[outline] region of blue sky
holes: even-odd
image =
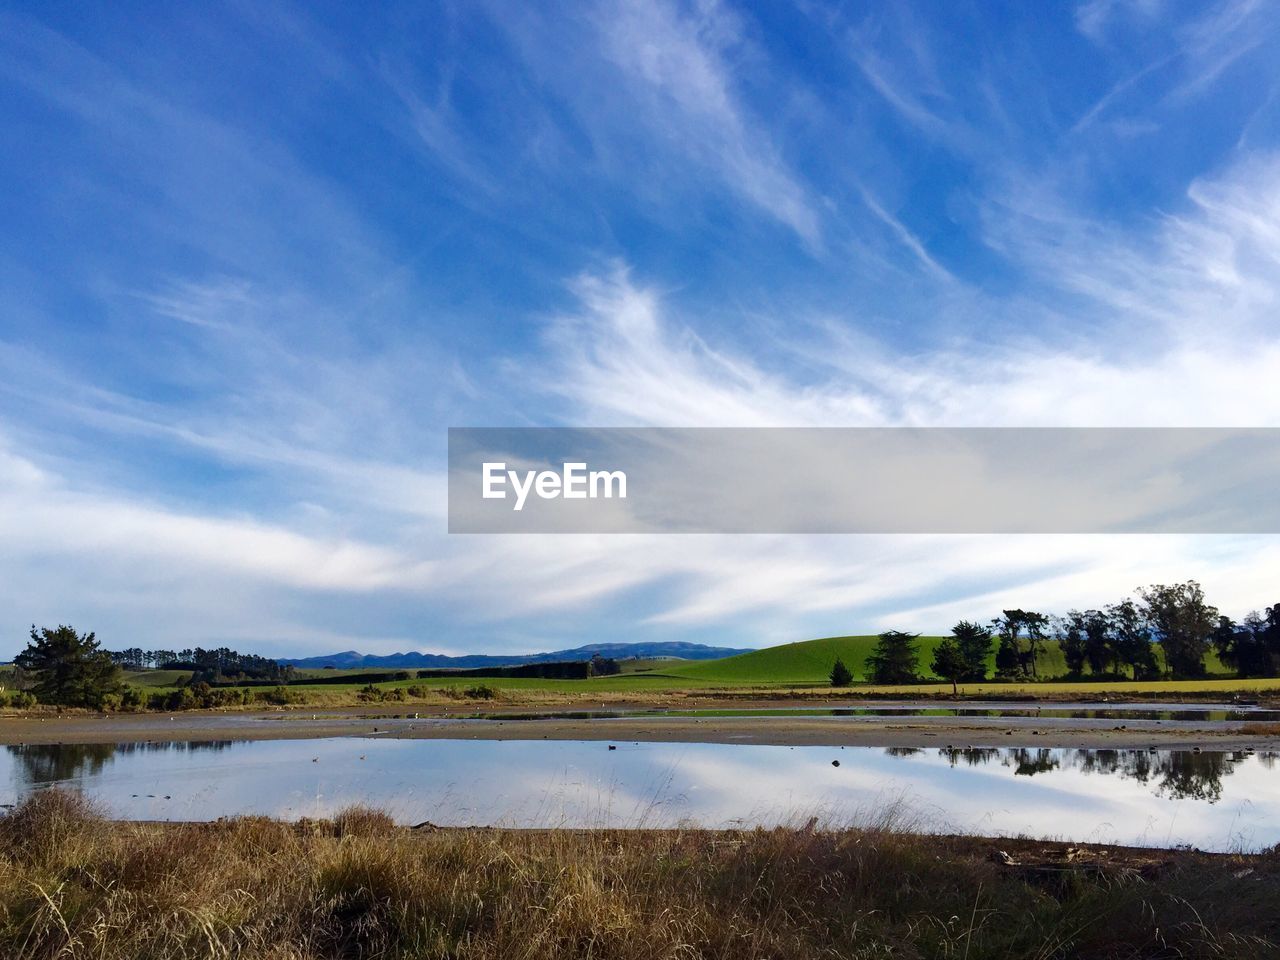
[[[70,621],[114,646],[224,644],[281,655],[342,649],[531,650],[608,640],[677,639],[750,645],[891,626],[931,631],[1014,604],[1052,610],[1110,602],[1144,582],[1197,577],[1230,614],[1275,602],[1280,543],[1270,537],[447,537],[444,519],[445,428],[452,425],[895,425],[1280,426],[1280,8],[1261,2],[746,4],[640,3],[349,5],[4,4],[0,14],[0,509],[0,655],[18,650],[27,624]]]

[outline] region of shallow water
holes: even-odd
[[[876,821],[889,808],[906,815],[913,829],[1166,846],[1185,843],[1209,850],[1255,849],[1280,843],[1280,755],[1216,752],[991,748],[969,750],[695,744],[642,744],[560,741],[393,740],[344,738],[327,740],[105,745],[9,746],[0,752],[0,803],[12,803],[31,791],[55,784],[71,785],[102,801],[116,817],[148,820],[205,820],[248,812],[286,817],[324,816],[357,801],[384,807],[402,822],[471,825],[596,827],[729,826],[802,822],[815,815],[833,823]]]
[[[651,718],[840,718],[879,720],[896,718],[990,720],[1067,720],[1145,724],[1184,723],[1198,726],[1280,721],[1280,711],[1247,706],[1215,704],[1199,705],[1177,704],[1123,704],[1063,703],[1048,707],[1008,704],[965,705],[941,707],[889,703],[851,706],[829,706],[671,709],[667,708],[533,711],[513,713],[484,712],[471,715],[472,720],[604,720],[642,717]]]

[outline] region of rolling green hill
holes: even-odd
[[[727,658],[654,667],[651,674],[708,682],[751,683],[788,685],[826,683],[836,657],[842,659],[857,681],[865,680],[865,662],[877,640],[875,634],[814,639],[771,647]],[[1037,660],[1040,677],[1057,677],[1066,674],[1066,664],[1057,640],[1047,640]],[[918,639],[920,655],[919,664],[922,679],[935,678],[929,668],[936,645],[943,638],[935,636],[923,636]],[[1230,675],[1211,650],[1205,660],[1210,675]],[[988,675],[994,675],[994,644],[988,660]]]
[[[663,675],[709,681],[791,684],[826,683],[836,657],[842,659],[858,681],[864,679],[864,664],[878,638],[874,635],[823,638],[781,645],[717,660],[687,663],[662,669]],[[921,668],[926,671],[939,637],[921,637],[919,641],[921,656]]]
[[[192,671],[186,670],[160,670],[148,669],[137,671],[124,671],[123,678],[127,683],[141,687],[171,688],[189,679]]]

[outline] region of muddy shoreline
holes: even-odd
[[[1087,720],[1038,717],[832,717],[828,716],[722,717],[627,716],[604,719],[502,719],[537,712],[528,707],[440,706],[388,704],[333,708],[300,708],[259,711],[199,711],[116,715],[56,714],[0,717],[0,745],[223,741],[228,740],[298,740],[341,737],[371,737],[404,739],[551,740],[897,747],[1031,746],[1118,749],[1280,750],[1280,724],[1230,721]],[[812,701],[759,700],[734,703],[735,708],[782,708],[814,705]],[[723,702],[698,703],[690,700],[682,708],[724,706]],[[481,712],[497,717],[489,720],[470,719]],[[971,700],[955,706],[975,706]],[[1045,708],[1061,705],[1046,701]]]

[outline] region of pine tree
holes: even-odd
[[[953,685],[953,695],[958,692],[958,680],[965,676],[969,669],[969,665],[957,642],[951,638],[945,638],[936,646],[930,669],[938,676],[951,681]]]
[[[980,623],[961,620],[953,627],[951,632],[957,646],[966,663],[966,670],[960,679],[967,682],[980,682],[986,678],[987,668],[987,659],[990,654],[992,643],[991,631]]]
[[[15,663],[31,674],[34,682],[33,692],[40,702],[59,705],[100,707],[107,696],[121,691],[120,671],[107,652],[100,650],[94,633],[79,634],[70,626],[61,625],[55,629],[43,628],[39,630],[33,625],[30,633],[31,641],[27,648],[15,658]]]
[[[915,682],[918,678],[918,647],[913,643],[919,635],[895,630],[880,634],[876,646],[866,660],[867,671],[873,682],[884,684],[898,684]]]

